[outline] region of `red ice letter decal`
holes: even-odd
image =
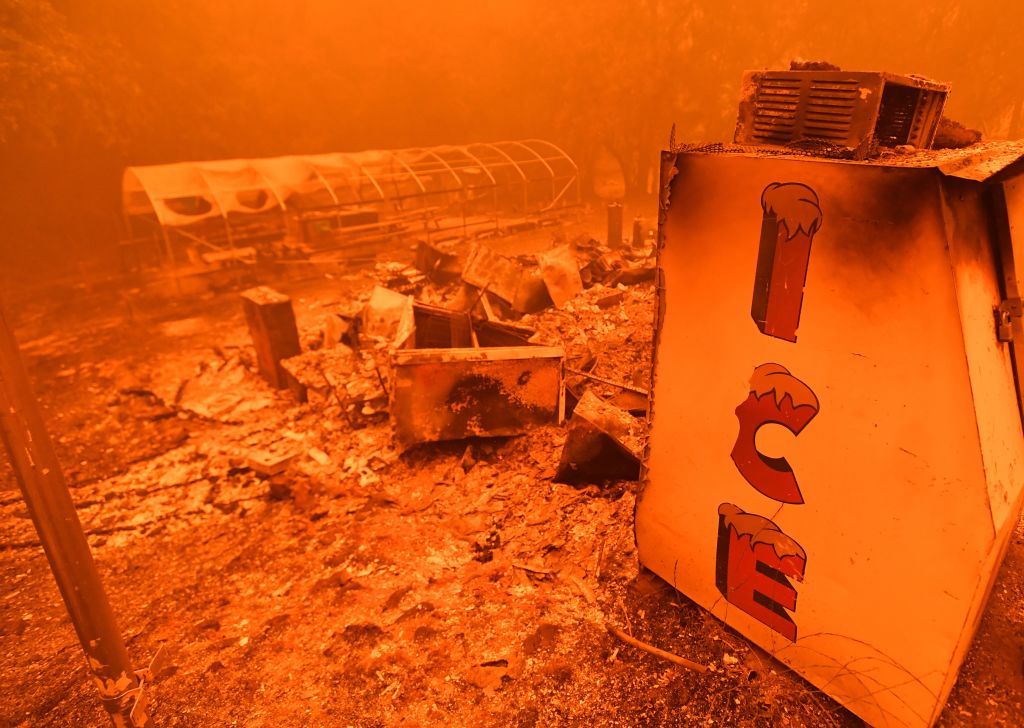
[[[773,183],[763,190],[761,200],[763,215],[751,308],[751,316],[763,334],[792,342],[796,342],[812,241],[822,222],[822,215],[817,194],[808,186],[798,183]]]
[[[746,513],[733,504],[723,503],[719,508],[716,586],[726,600],[791,641],[796,641],[797,626],[786,610],[795,611],[797,595],[787,576],[802,581],[806,564],[806,553],[793,539],[781,532],[775,523],[758,515]]]
[[[792,376],[786,368],[778,364],[769,363],[758,366],[752,375],[749,395],[735,410],[740,428],[731,456],[740,473],[753,487],[766,496],[784,503],[801,504],[804,500],[792,469],[785,458],[771,458],[757,451],[755,438],[760,427],[769,423],[780,424],[797,436],[819,412],[819,402],[812,390],[800,380]]]

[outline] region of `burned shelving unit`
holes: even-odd
[[[857,159],[866,158],[875,147],[894,147],[906,145],[924,149],[931,147],[949,90],[949,85],[912,75],[906,76],[882,72],[860,72],[809,70],[749,71],[744,76],[735,141],[741,144],[803,146],[833,148]]]

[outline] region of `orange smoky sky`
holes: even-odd
[[[610,155],[622,166],[628,195],[648,194],[672,123],[680,141],[731,139],[742,70],[786,66],[792,58],[827,60],[844,68],[917,73],[953,83],[948,114],[991,137],[1024,136],[1024,16],[1015,2],[988,0],[786,2],[656,1],[465,0],[372,2],[289,2],[172,0],[150,3],[121,0],[6,0],[0,10],[0,213],[7,224],[0,260],[10,265],[52,258],[55,251],[69,259],[110,254],[118,234],[120,174],[125,165],[534,137],[548,138],[569,150],[587,175],[596,158]]]

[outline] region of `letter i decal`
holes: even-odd
[[[761,203],[763,215],[751,309],[751,316],[763,334],[796,343],[812,241],[822,222],[822,215],[817,194],[808,186],[798,183],[772,183],[762,192]]]

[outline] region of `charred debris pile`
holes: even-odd
[[[653,237],[643,238],[638,225],[633,240],[614,249],[584,236],[534,255],[505,256],[478,240],[462,246],[417,242],[414,263],[377,263],[371,288],[359,297],[326,309],[317,330],[299,332],[290,298],[266,286],[246,290],[241,296],[260,374],[272,387],[289,390],[295,400],[326,419],[357,430],[390,422],[381,432],[397,453],[428,443],[520,435],[535,427],[561,427],[568,418],[565,442],[552,478],[557,482],[580,484],[639,479],[644,445],[651,341],[650,299],[655,273]],[[268,476],[276,476],[296,454],[287,450],[259,454],[251,465]]]

